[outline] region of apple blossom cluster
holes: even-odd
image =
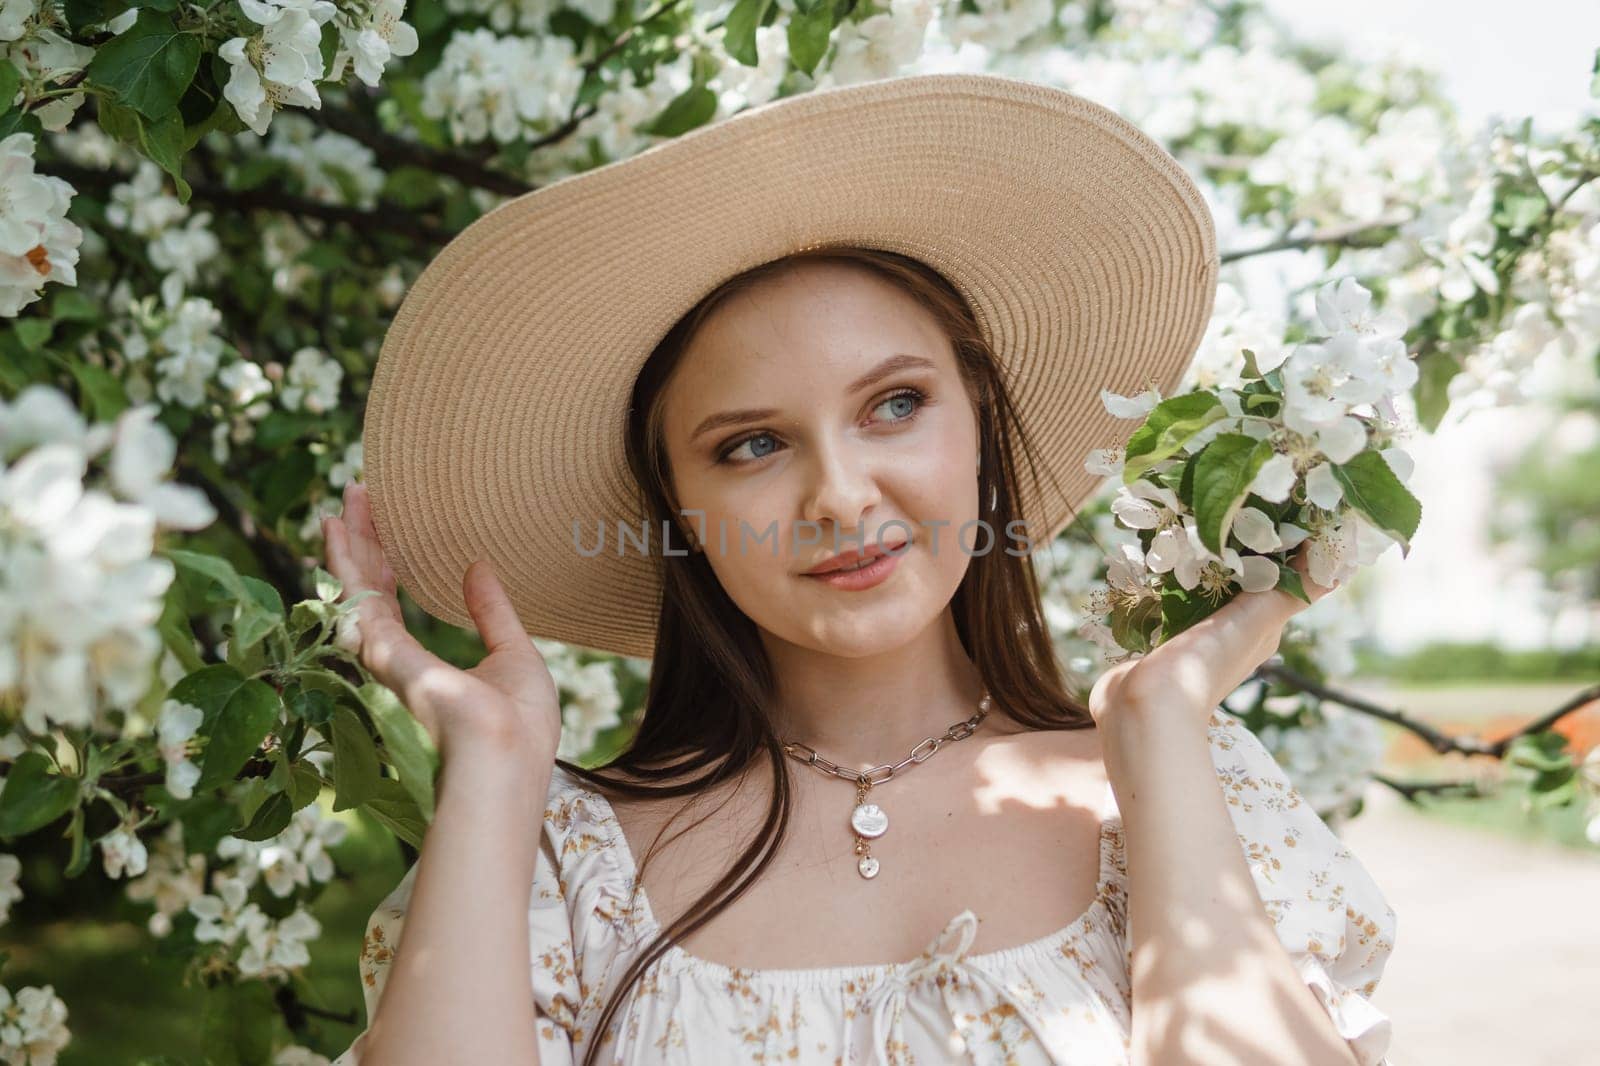
[[[34,136],[20,131],[0,139],[0,317],[12,317],[40,297],[47,282],[76,285],[76,268],[83,231],[65,216],[75,190],[63,179],[35,172]]]
[[[321,108],[318,81],[342,79],[346,66],[352,65],[357,78],[374,87],[389,59],[414,54],[419,42],[414,28],[400,20],[405,0],[374,0],[365,19],[354,21],[328,0],[238,0],[241,11],[259,29],[247,36],[233,37],[221,44],[217,54],[229,65],[230,77],[223,91],[243,122],[258,135],[266,135],[275,113],[286,105]],[[323,29],[332,20],[339,40],[330,70],[323,69]]]
[[[66,1023],[68,1012],[65,1003],[55,994],[53,986],[47,984],[41,987],[30,986],[19,988],[14,995],[5,985],[0,985],[0,1061],[8,1063],[36,1063],[47,1066],[54,1063],[59,1052],[71,1039]],[[0,926],[10,920],[10,907],[23,896],[18,885],[21,864],[16,855],[0,853]]]
[[[1125,447],[1097,449],[1084,464],[1090,472],[1121,479],[1110,511],[1124,527],[1138,532],[1138,541],[1119,543],[1107,565],[1106,584],[1094,588],[1084,604],[1083,634],[1113,656],[1144,651],[1212,611],[1239,588],[1250,593],[1282,587],[1305,598],[1286,554],[1304,545],[1310,579],[1325,587],[1344,581],[1395,542],[1408,551],[1421,508],[1403,485],[1411,473],[1410,457],[1391,442],[1399,429],[1394,400],[1415,385],[1416,371],[1403,339],[1403,319],[1374,309],[1370,292],[1349,277],[1319,287],[1315,300],[1323,339],[1262,352],[1239,348],[1237,366],[1221,369],[1209,362],[1202,371],[1219,384],[1179,394],[1165,401],[1152,389],[1130,398],[1102,389],[1102,402],[1113,416],[1141,421]]]
[[[561,741],[556,754],[558,758],[576,760],[592,749],[599,733],[621,724],[624,705],[617,678],[617,662],[609,657],[583,661],[583,653],[565,643],[545,638],[534,638],[534,644],[545,660],[561,695],[562,717]],[[640,676],[648,676],[648,663],[625,658],[623,664]]]
[[[318,922],[300,905],[286,918],[275,920],[247,897],[258,883],[275,897],[288,898],[301,889],[330,881],[336,872],[328,849],[341,841],[349,830],[345,822],[324,818],[316,803],[298,810],[286,830],[264,841],[247,841],[231,835],[222,837],[213,851],[223,862],[212,874],[210,893],[205,890],[205,855],[185,853],[182,822],[174,821],[152,842],[153,854],[138,843],[117,842],[117,866],[112,868],[111,851],[107,851],[107,876],[129,876],[128,899],[154,904],[147,926],[158,938],[171,934],[174,917],[185,910],[196,918],[195,938],[203,944],[216,944],[247,978],[284,977],[308,962],[305,945],[320,933]]]
[[[213,216],[207,211],[196,212],[166,191],[162,170],[148,160],[140,160],[133,177],[112,187],[105,215],[108,224],[147,241],[146,254],[153,268],[165,273],[159,289],[165,306],[172,309],[184,302],[184,294],[203,280],[211,281],[211,271],[205,270],[215,262],[222,248],[210,225]],[[173,376],[181,379],[192,378],[192,371],[187,369]],[[193,383],[183,388],[185,395],[193,395]],[[211,306],[205,300],[191,301],[194,306]],[[215,351],[220,354],[220,341]]]
[[[264,146],[266,155],[279,160],[297,178],[306,195],[316,200],[332,204],[348,204],[364,208],[373,208],[384,185],[384,174],[372,149],[343,134],[318,128],[304,116],[286,112],[275,122]]]
[[[153,556],[157,529],[197,530],[210,524],[217,514],[201,490],[169,480],[178,447],[170,432],[157,420],[154,404],[129,408],[112,423],[88,424],[67,395],[48,385],[27,386],[10,405],[0,401],[0,535],[0,691],[0,700],[19,708],[21,724],[38,735],[53,726],[90,727],[101,723],[104,710],[136,704],[150,685],[152,666],[162,647],[155,626],[175,570],[170,560]]]
[[[1374,770],[1382,760],[1386,744],[1382,729],[1375,719],[1326,702],[1313,703],[1303,695],[1265,698],[1266,708],[1276,717],[1254,731],[1288,775],[1296,790],[1325,820],[1345,810],[1361,798]]]
[[[430,118],[445,120],[455,142],[480,141],[490,137],[502,144],[522,138],[529,130],[547,129],[565,120],[583,80],[582,67],[570,38],[555,36],[536,38],[497,35],[486,27],[470,31],[457,31],[443,51],[439,64],[422,80],[422,112]]]
[[[71,1039],[66,1024],[68,1013],[65,1003],[56,995],[52,985],[20,988],[14,995],[5,985],[0,985],[0,1061],[31,1066],[54,1066],[59,1053]]]

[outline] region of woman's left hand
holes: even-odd
[[[1239,592],[1218,610],[1139,657],[1112,666],[1097,679],[1089,699],[1089,709],[1099,727],[1114,726],[1118,712],[1129,707],[1162,705],[1193,709],[1202,718],[1254,673],[1257,667],[1277,652],[1285,623],[1311,605],[1290,593],[1276,588],[1260,592]],[[1302,584],[1312,604],[1339,585],[1327,587],[1316,584],[1308,574],[1304,543],[1291,558],[1290,565],[1301,574]]]

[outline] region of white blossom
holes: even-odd
[[[922,52],[935,9],[934,0],[889,0],[888,10],[875,13],[858,22],[845,20],[835,32],[831,64],[817,79],[817,87],[842,86],[898,74]]]
[[[75,191],[65,180],[35,172],[34,137],[21,131],[0,139],[0,316],[11,317],[39,298],[47,281],[75,286],[79,247],[83,239],[83,231],[64,216]]]
[[[10,906],[22,898],[23,894],[19,886],[21,865],[20,860],[15,854],[0,853],[0,924],[4,924],[9,918]]]
[[[145,872],[148,858],[146,847],[134,832],[126,826],[122,826],[100,838],[97,842],[101,848],[104,867],[107,877],[114,879],[124,876],[135,877]]]
[[[369,87],[377,87],[384,67],[392,57],[406,57],[416,52],[419,43],[417,33],[411,25],[401,21],[406,0],[374,0],[365,22],[357,23],[342,11],[333,17],[340,39],[340,48],[335,54],[329,76],[332,80],[342,79],[345,67],[353,58],[355,75]]]
[[[219,47],[218,54],[230,67],[230,78],[223,92],[242,120],[258,135],[266,134],[275,111],[286,105],[320,108],[321,102],[315,82],[323,77],[324,67],[321,52],[321,26],[336,14],[336,6],[328,0],[238,0],[244,15],[264,28],[258,36],[232,38]]]
[[[306,346],[293,353],[287,375],[288,384],[281,390],[280,399],[287,410],[303,410],[314,413],[323,413],[333,410],[338,402],[340,384],[343,377],[343,367],[316,347]]]
[[[159,751],[166,765],[165,787],[177,799],[189,799],[200,776],[199,767],[189,759],[191,741],[205,716],[201,708],[170,698],[164,702],[157,729]]]
[[[301,906],[286,918],[279,921],[260,920],[246,923],[245,931],[247,942],[238,960],[239,970],[243,976],[263,978],[285,977],[309,963],[310,959],[307,943],[321,934],[321,924]]]
[[[478,142],[492,136],[499,143],[510,143],[532,129],[543,130],[565,119],[582,82],[583,71],[570,38],[554,35],[537,38],[499,37],[485,27],[471,31],[457,30],[445,47],[439,63],[423,80],[422,110],[428,117],[446,120],[455,142]]]
[[[127,898],[135,902],[152,902],[155,908],[147,922],[150,932],[159,938],[168,935],[172,928],[172,916],[186,909],[190,902],[205,894],[206,857],[202,854],[187,854],[183,842],[183,823],[174,819],[151,844],[145,873],[127,884],[125,892]]]
[[[68,1012],[64,1003],[54,992],[53,986],[48,984],[41,987],[22,987],[14,995],[4,986],[0,986],[0,1060],[20,1066],[54,1066],[59,1053],[71,1039],[66,1024]]]

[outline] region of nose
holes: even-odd
[[[838,531],[857,531],[864,516],[882,500],[877,478],[868,457],[846,444],[826,443],[813,450],[802,517],[819,528],[830,520]]]

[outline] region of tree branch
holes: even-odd
[[[506,196],[516,196],[532,190],[533,186],[520,179],[485,166],[467,156],[437,149],[392,135],[367,123],[357,112],[326,104],[321,108],[304,112],[319,124],[353,139],[369,148],[387,168],[414,166],[451,177],[464,184]]]
[[[1456,780],[1429,782],[1407,782],[1394,779],[1380,773],[1375,773],[1371,775],[1374,780],[1392,789],[1414,806],[1421,806],[1417,797],[1423,795],[1441,793],[1458,793],[1467,798],[1481,798],[1492,794],[1475,781]]]
[[[269,210],[351,226],[358,232],[377,230],[441,246],[454,236],[453,232],[439,228],[417,218],[413,212],[394,204],[382,204],[374,211],[327,203],[266,188],[234,190],[208,182],[193,182],[191,186],[194,199],[243,213],[250,210]],[[47,171],[70,181],[74,186],[106,189],[133,176],[118,170],[103,170],[80,166],[58,160],[47,165]]]
[[[1279,662],[1268,662],[1257,668],[1255,676],[1276,680],[1322,699],[1391,723],[1418,736],[1437,754],[1453,753],[1503,758],[1516,738],[1550,729],[1558,721],[1600,699],[1600,683],[1585,688],[1548,713],[1529,722],[1515,732],[1491,742],[1472,736],[1451,736],[1399,710],[1391,710],[1355,694],[1338,690],[1297,672]]]
[[[1388,218],[1349,224],[1312,232],[1300,237],[1281,237],[1256,247],[1223,252],[1219,260],[1224,263],[1239,261],[1256,256],[1291,250],[1303,250],[1326,245],[1361,246],[1365,238],[1384,230],[1391,229],[1410,220],[1409,215],[1397,215]]]

